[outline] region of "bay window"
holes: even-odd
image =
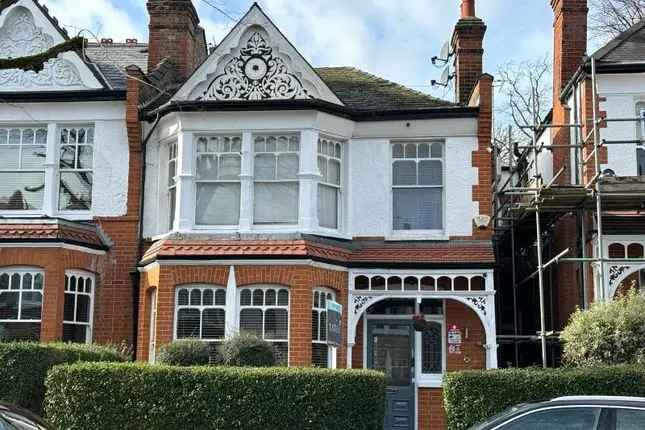
[[[299,183],[298,179],[299,165],[300,139],[298,133],[289,135],[259,135],[254,137],[253,147],[254,157],[254,224],[298,224],[299,206]]]
[[[42,310],[44,279],[44,275],[41,270],[29,268],[16,268],[14,269],[0,269],[0,340],[39,340]]]
[[[196,183],[196,225],[235,225],[239,224],[241,187],[240,183],[241,163],[241,136],[220,136],[216,137],[201,137],[197,138]]]
[[[241,332],[251,333],[273,344],[276,362],[284,364],[288,363],[289,319],[289,291],[286,287],[257,285],[241,288],[239,295],[239,328]]]
[[[89,126],[85,127],[64,127],[60,129],[59,154],[59,210],[63,211],[90,210],[92,201],[93,169],[93,159],[94,127]]]
[[[64,312],[63,331],[63,341],[67,342],[84,343],[89,343],[92,339],[93,296],[95,287],[94,276],[88,273],[78,272],[67,272],[65,276]]]
[[[47,127],[31,127],[25,128],[13,127],[11,128],[0,128],[0,210],[41,210],[43,206],[45,183],[45,159],[47,147]]]
[[[444,150],[442,142],[409,142],[392,144],[393,230],[439,230],[443,228],[443,169],[443,154]]]
[[[172,229],[174,224],[177,196],[176,189],[177,191],[177,160],[178,150],[177,143],[173,141],[168,147],[167,177],[167,193],[169,216],[169,228]]]
[[[329,352],[330,348],[327,343],[327,302],[331,300],[335,300],[335,296],[332,291],[322,288],[318,288],[314,290],[313,296],[312,317],[312,365],[325,368],[329,366]]]
[[[184,339],[191,338],[209,341],[218,341],[224,339],[225,333],[226,288],[217,286],[198,285],[194,286],[183,286],[176,289],[175,322],[175,339]]]
[[[319,224],[321,227],[337,229],[339,225],[340,197],[341,192],[342,150],[342,143],[336,140],[325,138],[320,138],[318,142],[318,155],[317,159],[319,172],[322,177],[318,186],[318,214]]]
[[[641,108],[639,112],[639,117],[641,120],[639,124],[640,144],[637,145],[637,176],[645,176],[645,108],[642,108]],[[639,105],[642,107],[643,103]]]

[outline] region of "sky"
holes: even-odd
[[[448,41],[459,14],[459,0],[261,0],[257,2],[306,59],[315,66],[353,66],[398,83],[448,99],[452,96],[449,90],[430,87],[430,80],[440,78],[442,70],[432,65],[429,59],[439,53],[444,42]],[[549,0],[477,0],[477,15],[485,21],[488,27],[485,43],[484,70],[494,75],[498,66],[510,61],[519,61],[552,54],[552,13]],[[147,15],[144,0],[41,0],[73,35],[82,28],[91,30],[98,38],[113,38],[116,43],[132,37],[147,41]],[[238,19],[250,8],[252,0],[193,0],[210,43],[218,43],[235,24],[231,18]]]

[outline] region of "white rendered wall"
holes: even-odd
[[[600,111],[607,111],[607,118],[634,118],[638,116],[637,103],[645,103],[645,74],[640,73],[636,74],[624,74],[598,75],[598,88],[600,97],[605,97],[606,101],[600,104]],[[607,145],[608,151],[608,164],[602,166],[603,169],[608,168],[613,169],[617,176],[637,176],[636,144],[626,145]],[[607,128],[601,130],[601,138],[608,140],[632,140],[640,138],[639,124],[635,122],[609,122]]]
[[[126,214],[128,183],[129,161],[129,149],[125,116],[125,101],[108,101],[106,102],[75,102],[4,104],[0,105],[0,124],[7,125],[45,125],[50,123],[67,124],[95,124],[94,158],[94,171],[92,197],[92,211],[84,218],[121,216]]]

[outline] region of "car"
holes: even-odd
[[[5,403],[0,403],[0,430],[53,430],[53,427],[49,426],[44,420],[32,413],[24,409]]]
[[[557,398],[550,401],[538,403],[517,405],[495,416],[484,423],[471,427],[470,430],[645,430],[645,398],[633,397],[599,396],[571,396]]]

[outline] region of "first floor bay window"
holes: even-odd
[[[42,210],[45,188],[45,167],[47,136],[47,126],[41,127],[0,127],[0,210]]]
[[[313,296],[312,317],[312,365],[319,367],[329,367],[329,347],[327,343],[327,302],[335,299],[334,293],[330,290],[323,288],[318,288],[314,290]]]
[[[93,161],[94,127],[90,126],[78,127],[62,127],[60,131],[59,152],[59,211],[86,211],[91,210],[93,177]]]
[[[92,331],[93,295],[95,286],[94,281],[94,276],[88,273],[80,272],[67,272],[65,276],[65,298],[64,311],[63,334],[63,341],[67,342],[82,343],[89,343],[92,339]]]
[[[298,224],[299,190],[299,184],[298,180],[299,164],[300,142],[298,133],[287,135],[259,135],[254,137],[254,224]]]
[[[196,225],[235,225],[239,224],[241,187],[240,183],[241,163],[241,136],[215,136],[197,138],[196,181]]]
[[[191,338],[209,341],[218,341],[224,339],[225,333],[226,291],[225,287],[202,285],[177,287],[176,293],[175,320],[175,339],[184,339]]]
[[[444,173],[443,160],[443,142],[409,142],[407,143],[396,143],[392,145],[393,226],[393,230],[441,230],[443,226],[443,177]]]
[[[44,274],[39,269],[25,268],[9,268],[0,270],[0,340],[39,340],[43,298]]]
[[[241,332],[251,333],[273,344],[277,363],[288,364],[289,318],[289,291],[286,287],[257,285],[242,288],[239,294],[240,311],[239,316],[239,328]]]
[[[324,138],[320,138],[318,142],[318,154],[317,159],[319,172],[322,177],[318,186],[318,214],[319,224],[321,227],[337,229],[339,225],[340,199],[341,187],[342,143],[332,139]]]

